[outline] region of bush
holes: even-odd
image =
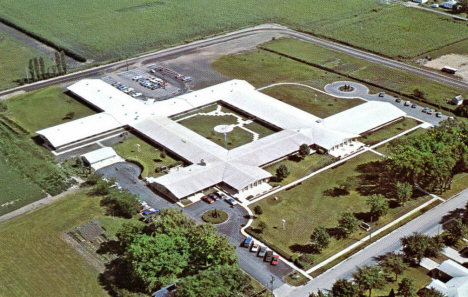
[[[263,213],[263,211],[260,205],[256,205],[254,208],[254,213],[258,215],[264,214]]]

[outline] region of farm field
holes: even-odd
[[[263,214],[258,216],[250,229],[250,233],[269,242],[276,251],[282,253],[285,257],[298,256],[307,254],[311,256],[305,265],[312,260],[316,263],[323,260],[367,235],[363,230],[359,230],[350,235],[348,239],[337,239],[333,237],[330,246],[319,254],[315,254],[309,244],[311,235],[315,227],[324,226],[332,235],[338,224],[338,220],[343,212],[352,212],[359,220],[366,220],[369,209],[366,203],[367,197],[374,193],[388,191],[389,189],[383,189],[382,184],[377,185],[375,180],[367,173],[372,172],[379,172],[376,161],[382,159],[378,155],[368,152],[355,157],[345,163],[318,174],[302,182],[302,184],[275,194],[278,200],[269,197],[251,205],[252,210],[257,204],[262,208]],[[380,218],[378,222],[373,223],[375,229],[381,227],[428,200],[429,196],[424,196],[417,199],[413,199],[401,207],[394,206],[390,208],[388,214]],[[350,190],[340,194],[337,190],[344,181],[351,185]],[[260,221],[264,222],[267,226],[260,235],[255,231]],[[286,220],[286,231],[282,230],[280,218]]]
[[[416,88],[426,93],[425,99],[435,105],[440,105],[453,109],[457,106],[450,105],[445,102],[445,98],[451,98],[462,93],[464,97],[468,96],[468,91],[447,86],[419,76],[373,63],[341,53],[332,51],[313,44],[308,43],[295,39],[285,38],[265,43],[261,47],[269,50],[305,61],[312,64],[332,70],[348,78],[345,79],[354,78],[378,85],[396,92],[411,96]]]
[[[47,57],[33,48],[28,46],[1,32],[0,33],[0,90],[14,87],[19,85],[19,83],[15,81],[25,78],[25,68],[28,64],[30,59],[36,57],[43,57],[45,61]]]
[[[294,5],[280,0],[264,0],[260,2],[253,0],[244,0],[241,5],[235,1],[220,0],[216,2],[205,0],[196,1],[192,0],[176,1],[118,0],[110,2],[102,0],[82,0],[78,6],[75,2],[63,1],[40,0],[33,2],[20,0],[0,2],[0,17],[5,19],[27,30],[35,33],[59,45],[64,46],[84,55],[89,59],[101,61],[149,51],[227,31],[264,23],[279,23],[296,28],[313,28],[317,25],[363,13],[379,6],[379,1],[336,0],[324,5],[319,1],[297,0]]]
[[[20,173],[6,164],[5,164],[3,155],[0,154],[1,157],[0,162],[0,203],[0,216],[33,202],[46,197],[46,195],[38,186],[23,178]]]
[[[314,30],[314,33],[334,39],[387,56],[394,58],[412,58],[421,54],[441,48],[449,44],[466,39],[468,38],[467,22],[456,21],[449,17],[416,9],[406,7],[399,5],[393,5],[389,7],[374,9],[370,12],[364,12],[354,17],[344,18],[338,21],[332,23],[328,23]]]
[[[0,224],[0,247],[4,259],[0,263],[0,270],[2,274],[0,281],[0,296],[108,296],[107,292],[102,289],[98,282],[98,272],[84,260],[82,256],[69,244],[62,239],[62,234],[66,231],[86,223],[103,215],[103,211],[99,206],[99,197],[86,197],[83,191],[79,191],[34,211]]]
[[[64,88],[60,86],[53,86],[44,88],[39,90],[16,95],[12,97],[7,101],[8,113],[12,118],[18,122],[31,133],[35,133],[35,131],[84,117],[95,113],[93,110],[66,94]],[[75,113],[71,119],[65,116],[70,112]]]
[[[156,167],[166,166],[168,167],[177,165],[179,162],[166,153],[165,158],[161,158],[161,151],[148,143],[137,137],[132,134],[129,138],[124,139],[113,147],[118,154],[123,158],[127,160],[134,161],[138,163],[143,167],[143,171],[141,173],[141,177],[144,178],[148,176],[155,177],[163,175],[164,173],[155,171]],[[139,153],[138,150],[138,144],[139,146]]]

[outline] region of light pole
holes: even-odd
[[[287,222],[283,219],[281,220],[282,224],[282,229],[285,230],[285,222]]]
[[[227,151],[227,134],[225,129],[224,133],[225,143],[225,147]]]
[[[140,144],[136,144],[138,152],[140,152]]]
[[[318,94],[314,93],[315,102],[317,102],[317,95]]]
[[[273,291],[274,289],[273,285],[275,278],[272,274],[271,277],[272,278],[271,281],[271,296],[274,297]]]

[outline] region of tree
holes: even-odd
[[[352,282],[345,279],[338,279],[333,285],[332,289],[332,293],[333,297],[358,297],[359,295],[359,290],[357,286]]]
[[[442,250],[444,246],[439,235],[432,238],[426,235],[416,232],[415,231],[412,235],[406,236],[400,239],[401,243],[403,246],[403,252],[405,256],[408,260],[412,260],[416,259],[416,263],[419,265],[423,257],[436,256]]]
[[[468,227],[463,223],[462,219],[458,218],[452,221],[446,231],[447,231],[450,240],[452,244],[454,244],[467,235],[468,231]]]
[[[131,218],[133,215],[137,214],[141,206],[138,196],[131,193],[127,190],[119,190],[115,188],[111,188],[108,193],[101,201],[101,205],[107,206],[109,215],[111,213],[116,216],[127,218]]]
[[[357,218],[351,213],[350,212],[347,212],[343,213],[339,221],[339,227],[343,234],[347,235],[353,232],[358,228],[359,222]]]
[[[34,68],[36,79],[36,80],[40,80],[41,79],[39,63],[37,57],[34,57],[33,60]]]
[[[256,205],[254,208],[254,210],[255,214],[259,215],[263,214],[263,211],[260,205]]]
[[[408,278],[403,278],[401,282],[399,283],[399,287],[397,293],[399,296],[408,297],[417,297],[415,285],[413,280]]]
[[[30,79],[33,81],[34,81],[38,78],[35,78],[34,64],[33,59],[31,59],[29,60],[28,69],[29,73],[31,77]]]
[[[75,112],[71,111],[72,112],[68,112],[65,116],[64,119],[73,119],[75,115]]]
[[[42,57],[39,57],[39,62],[41,74],[41,78],[44,79],[46,78],[46,73],[44,61]]]
[[[64,74],[68,73],[67,72],[67,70],[66,57],[64,51],[62,50],[60,53],[60,57],[62,69]]]
[[[56,51],[55,54],[55,62],[58,73],[58,75],[59,75],[63,74],[61,58],[59,52]]]
[[[404,262],[402,257],[401,256],[394,253],[387,253],[384,258],[380,261],[379,262],[379,266],[387,273],[391,273],[395,274],[395,280],[397,283],[398,279],[398,275],[402,274],[407,268],[407,266]]]
[[[371,208],[370,213],[371,217],[371,221],[375,216],[376,217],[378,221],[379,217],[386,214],[388,210],[389,206],[387,199],[382,195],[380,194],[373,194],[367,199],[367,203]]]
[[[299,151],[298,155],[303,159],[307,156],[310,155],[310,147],[306,144],[302,144],[301,146],[300,144]]]
[[[259,233],[263,233],[263,231],[267,228],[267,224],[263,221],[260,221],[257,226],[259,231]]]
[[[280,165],[278,169],[276,171],[276,176],[279,182],[280,181],[281,181],[289,175],[290,173],[285,165]]]
[[[416,88],[416,89],[413,90],[413,94],[415,97],[424,99],[426,95],[427,94],[423,91]]]
[[[163,149],[160,154],[160,158],[164,159],[165,157],[166,159],[166,154],[165,149]]]
[[[423,289],[418,293],[419,297],[447,297],[447,296],[432,287],[429,289],[425,288]]]
[[[330,242],[330,236],[327,232],[325,228],[318,226],[319,227],[315,227],[313,234],[312,232],[311,238],[315,245],[315,246],[319,252],[320,251],[328,246]]]
[[[254,292],[249,277],[236,265],[234,266],[222,266],[212,269],[203,271],[193,276],[189,276],[178,282],[177,287],[176,297],[191,297],[195,296],[218,297],[223,297],[244,295],[249,296]]]
[[[361,290],[369,290],[369,297],[371,297],[372,289],[382,289],[386,282],[381,272],[381,268],[375,265],[365,265],[361,267],[357,267],[357,271],[353,275],[355,282]]]
[[[407,183],[405,183],[397,182],[395,186],[396,191],[396,195],[397,201],[400,205],[403,205],[412,198],[413,190],[411,184]]]

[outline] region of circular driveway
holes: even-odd
[[[325,85],[324,89],[327,93],[332,94],[339,97],[346,98],[358,98],[367,99],[368,93],[369,95],[369,90],[365,85],[353,82],[345,81],[338,81]],[[341,91],[339,88],[343,86],[348,85],[354,88],[354,90],[350,91]]]

